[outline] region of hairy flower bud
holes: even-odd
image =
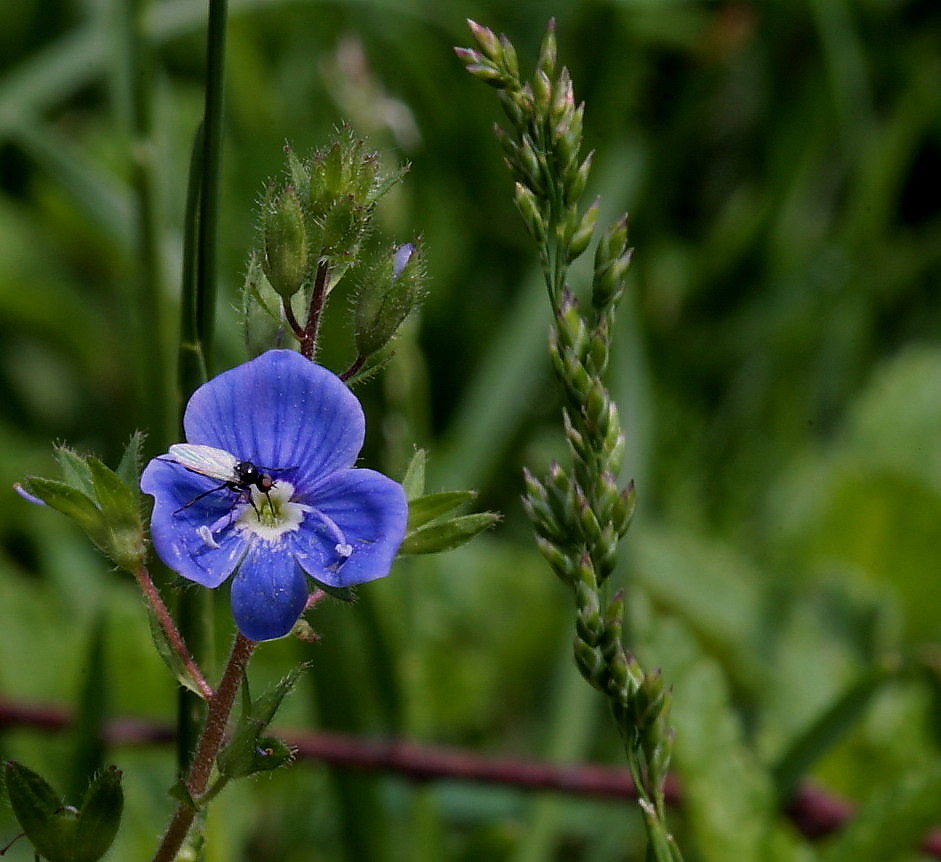
[[[379,267],[373,282],[362,284],[357,299],[354,320],[354,334],[357,350],[361,356],[368,357],[385,347],[420,299],[424,277],[424,266],[419,246],[407,243],[393,250]]]
[[[289,186],[273,192],[266,203],[263,218],[263,232],[264,252],[262,266],[270,284],[282,298],[288,299],[300,290],[308,274],[309,266],[309,243],[302,204],[294,187]]]

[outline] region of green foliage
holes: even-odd
[[[283,742],[272,737],[262,735],[272,720],[286,695],[295,688],[298,680],[307,668],[302,664],[284,676],[272,690],[255,699],[251,697],[247,678],[242,682],[242,710],[230,740],[220,753],[217,761],[220,772],[226,780],[275,769],[288,763],[293,757],[291,749]]]
[[[101,772],[90,782],[80,808],[64,805],[53,789],[41,776],[15,761],[7,761],[4,765],[4,785],[16,818],[36,852],[50,862],[97,862],[107,851],[113,842],[120,823],[123,806],[123,792],[121,786],[121,771],[112,766]]]
[[[245,358],[233,308],[255,232],[252,208],[265,177],[279,174],[286,137],[303,151],[322,145],[345,118],[391,168],[410,159],[411,176],[376,203],[376,217],[392,236],[422,236],[430,293],[420,319],[402,328],[384,378],[360,387],[370,421],[369,459],[401,469],[415,440],[428,450],[428,492],[477,487],[482,508],[505,512],[505,525],[450,555],[407,558],[355,608],[328,601],[308,615],[323,640],[309,647],[319,691],[287,700],[279,724],[399,735],[489,752],[617,762],[617,744],[572,682],[566,597],[528,546],[519,466],[562,459],[544,349],[550,315],[492,127],[500,112],[450,55],[469,15],[513,36],[524,69],[537,62],[547,14],[553,14],[594,158],[586,194],[602,196],[598,225],[630,211],[633,257],[608,368],[626,439],[623,474],[635,477],[639,502],[627,552],[611,577],[626,588],[627,643],[673,685],[674,764],[691,796],[669,819],[693,858],[745,858],[768,835],[766,858],[811,858],[817,849],[793,835],[774,806],[771,773],[885,656],[902,660],[899,673],[809,755],[815,781],[858,804],[856,825],[822,852],[859,860],[914,859],[937,762],[936,663],[939,552],[938,337],[941,224],[933,182],[939,154],[939,14],[934,3],[656,3],[565,0],[552,7],[474,1],[460,8],[411,0],[232,4],[220,222],[216,371]],[[156,318],[139,311],[142,279],[131,155],[154,156],[163,297],[176,297],[186,166],[197,116],[205,3],[153,2],[145,18],[153,59],[155,140],[129,148],[131,78],[126,39],[109,3],[0,3],[0,338],[0,474],[7,487],[25,475],[49,475],[48,439],[117,464],[129,434],[161,399],[144,372],[156,359],[138,332],[158,331],[166,354],[175,349],[172,308]],[[340,789],[336,772],[301,764],[228,789],[212,839],[222,859],[353,860],[355,835],[414,859],[641,859],[639,822],[622,805],[450,784],[414,787],[392,777],[358,776]],[[0,689],[5,697],[54,704],[73,699],[100,605],[106,606],[113,713],[173,721],[168,675],[153,652],[139,597],[57,517],[10,494],[0,500]],[[170,807],[164,789],[174,768],[169,748],[115,750],[125,774],[127,809],[113,858],[145,859]],[[3,751],[65,785],[68,746],[42,732],[4,732]],[[337,326],[321,333],[322,359],[335,368],[346,364],[352,334]],[[257,673],[274,685],[298,646],[280,642],[258,657]],[[595,274],[587,251],[572,263],[584,308]],[[19,831],[3,807],[0,832]],[[165,448],[152,428],[151,454]]]
[[[420,302],[425,272],[420,248],[409,244],[384,249],[373,240],[376,203],[405,175],[407,168],[385,172],[376,153],[366,149],[366,141],[345,124],[333,137],[333,143],[302,160],[287,146],[286,180],[268,184],[261,203],[260,248],[251,254],[243,290],[242,309],[247,344],[252,354],[280,345],[286,336],[299,342],[301,352],[310,359],[316,354],[323,313],[330,295],[344,279],[354,299],[354,341],[357,352],[355,362],[343,376],[345,380],[356,379],[357,373],[375,372],[377,364],[387,361],[387,351],[395,334]]]
[[[412,458],[403,481],[409,505],[407,532],[399,551],[399,555],[432,554],[452,550],[465,544],[499,522],[500,515],[493,512],[482,512],[448,517],[444,517],[477,497],[476,491],[459,491],[424,494],[426,452],[418,449]]]
[[[33,476],[24,479],[20,486],[28,495],[66,515],[80,527],[98,549],[121,567],[133,573],[143,562],[145,554],[141,496],[138,485],[139,462],[143,436],[135,434],[126,448],[117,472],[110,469],[94,456],[80,456],[64,446],[56,447],[55,454],[63,479],[59,480]]]

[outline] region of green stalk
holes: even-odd
[[[158,184],[153,137],[153,117],[152,56],[145,32],[144,20],[150,5],[149,0],[133,0],[125,6],[121,23],[127,48],[124,64],[127,77],[126,89],[130,116],[132,185],[136,199],[138,246],[140,264],[138,313],[136,339],[139,389],[137,395],[138,410],[150,432],[151,445],[162,450],[172,434],[171,390],[164,336],[165,313],[163,296],[164,276],[161,254],[160,220],[158,214]]]
[[[213,334],[216,302],[216,249],[222,138],[223,94],[227,8],[228,0],[210,0],[209,9],[205,106],[202,131],[202,179],[199,205],[200,213],[198,224],[198,253],[196,261],[196,312],[204,356],[208,356]]]
[[[222,134],[223,88],[227,0],[210,0],[207,40],[207,60],[204,116],[196,135],[191,163],[186,214],[178,385],[181,406],[187,401],[190,394],[207,379],[216,303],[216,251]],[[206,590],[187,590],[181,594],[178,609],[179,629],[198,666],[205,668],[213,665],[213,592]],[[178,708],[178,760],[181,773],[186,771],[190,763],[193,749],[205,719],[205,705],[196,695],[184,689],[180,693]]]

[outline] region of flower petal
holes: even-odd
[[[290,350],[273,350],[215,377],[194,392],[185,410],[184,427],[188,442],[213,446],[229,452],[240,460],[249,460],[261,469],[290,471],[284,475],[296,486],[309,486],[322,476],[352,466],[365,438],[365,420],[358,400],[337,376]]]
[[[408,507],[402,486],[382,474],[366,469],[353,469],[332,474],[300,501],[312,508],[301,527],[290,539],[298,564],[315,580],[330,586],[343,587],[365,582],[387,575],[406,531]],[[331,521],[342,535],[338,536],[331,527]]]
[[[155,500],[151,523],[151,541],[157,553],[167,566],[185,578],[211,588],[219,586],[235,569],[248,547],[243,535],[229,525],[235,518],[241,503],[239,493],[224,487],[193,502],[198,495],[219,486],[219,482],[191,472],[177,464],[157,458],[152,460],[142,473],[140,485],[143,492],[154,496]],[[211,525],[220,525],[215,532],[208,532]]]
[[[236,625],[244,636],[255,641],[271,640],[288,634],[305,607],[308,595],[308,582],[303,572],[282,546],[273,546],[263,540],[255,540],[233,579],[231,590],[231,606]]]

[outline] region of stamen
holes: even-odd
[[[211,528],[206,525],[201,525],[197,530],[197,532],[200,537],[207,546],[213,549],[219,549],[221,546],[217,543],[213,537]]]
[[[283,480],[273,484],[269,490],[264,491],[252,486],[250,493],[251,505],[246,503],[236,517],[235,526],[237,530],[251,533],[268,542],[277,542],[284,533],[297,530],[304,519],[309,507],[293,500],[294,486],[290,483]]]
[[[343,532],[333,520],[319,509],[311,508],[311,513],[315,515],[323,524],[327,529],[331,537],[336,540],[334,549],[343,562],[351,556],[354,548],[349,544]]]

